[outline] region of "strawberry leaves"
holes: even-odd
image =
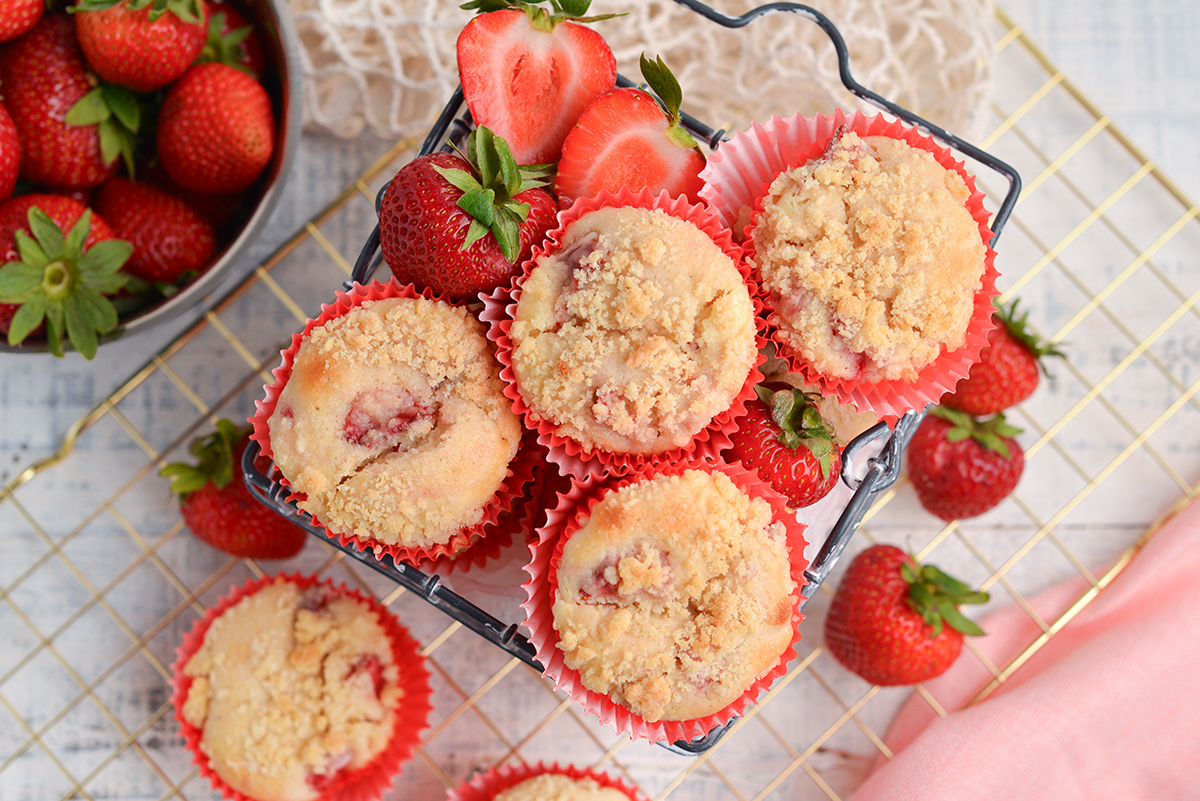
[[[509,9],[517,9],[524,10],[529,18],[531,26],[536,30],[551,32],[558,23],[565,21],[580,23],[589,23],[624,16],[624,13],[614,13],[586,16],[592,0],[550,0],[550,9],[546,9],[537,2],[527,2],[523,0],[469,0],[459,6],[465,10],[472,10],[482,14]]]
[[[118,272],[132,253],[132,245],[120,240],[104,240],[82,251],[90,231],[91,211],[85,211],[66,235],[48,215],[34,206],[28,213],[29,234],[20,229],[14,233],[20,260],[7,263],[0,270],[0,303],[19,304],[8,333],[9,345],[17,345],[44,323],[49,350],[57,356],[63,356],[62,341],[63,335],[87,360],[94,357],[98,347],[98,335],[111,331],[118,323],[116,311],[106,295],[120,291],[128,277]]]
[[[758,397],[770,410],[772,420],[779,430],[778,441],[793,451],[802,446],[808,449],[817,460],[823,477],[828,477],[837,449],[837,444],[831,429],[822,417],[815,404],[818,397],[795,388],[774,390],[762,385],[756,385],[755,390]]]
[[[980,636],[985,633],[978,625],[961,614],[957,606],[965,604],[983,604],[989,600],[989,593],[972,590],[970,586],[948,575],[934,565],[920,565],[912,558],[900,565],[901,576],[910,586],[905,603],[923,619],[933,629],[929,639],[939,636],[945,624],[968,636]]]
[[[680,112],[683,96],[680,84],[661,57],[651,62],[643,53],[640,60],[640,69],[647,86],[659,99],[664,108],[668,119],[667,138],[680,147],[694,149],[703,156],[703,152],[694,138],[682,125]]]
[[[1019,299],[1014,299],[1010,305],[1003,305],[997,300],[995,304],[997,310],[996,315],[1009,332],[1011,336],[1027,348],[1034,356],[1043,373],[1049,374],[1041,357],[1048,356],[1066,358],[1065,354],[1054,344],[1043,341],[1028,325],[1028,310],[1018,314]]]
[[[465,250],[477,241],[490,233],[494,236],[504,259],[513,264],[520,252],[520,226],[530,214],[530,203],[516,201],[515,197],[530,188],[545,186],[553,170],[553,165],[518,166],[507,143],[483,125],[469,135],[462,154],[471,166],[471,171],[434,166],[436,172],[463,193],[457,204],[472,220],[460,250]]]
[[[79,12],[102,11],[124,3],[130,11],[138,11],[150,6],[149,21],[153,22],[169,11],[183,21],[195,24],[200,23],[204,17],[201,0],[80,0],[75,6],[69,9],[72,13]]]
[[[189,451],[197,460],[196,464],[176,462],[165,465],[160,471],[160,475],[171,479],[171,489],[180,496],[181,500],[211,482],[219,489],[226,487],[234,480],[235,471],[233,461],[236,446],[248,433],[249,427],[239,427],[227,419],[217,420],[217,430],[208,436],[197,438],[191,443]]]
[[[102,160],[107,167],[118,157],[122,157],[131,178],[135,175],[136,137],[141,121],[141,110],[138,97],[131,89],[104,82],[81,97],[70,109],[64,119],[68,125],[80,127],[97,124]]]
[[[240,70],[253,77],[258,77],[250,68],[241,63],[244,42],[253,32],[253,25],[247,25],[236,28],[224,35],[220,34],[226,23],[227,17],[225,11],[215,13],[210,19],[206,44],[198,61],[202,63],[209,62],[222,63]]]
[[[946,433],[946,439],[951,442],[957,442],[969,438],[973,439],[986,449],[996,452],[1007,459],[1010,455],[1010,450],[1002,438],[1011,438],[1021,433],[1022,430],[1006,422],[1003,414],[996,414],[984,420],[980,420],[965,412],[943,406],[934,406],[929,413],[952,423],[952,428]]]

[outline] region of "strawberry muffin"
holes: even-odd
[[[687,721],[715,714],[741,698],[754,683],[775,667],[793,640],[793,595],[798,587],[792,576],[786,527],[765,499],[751,496],[722,471],[685,470],[678,474],[639,479],[604,495],[565,542],[557,568],[552,615],[566,667],[578,672],[582,685],[649,721]]]
[[[986,247],[967,203],[972,193],[958,172],[942,167],[931,153],[889,136],[863,136],[845,129],[836,133],[822,156],[776,175],[761,203],[761,210],[749,231],[755,262],[778,341],[823,376],[867,382],[912,381],[942,353],[963,348],[985,270]]]
[[[271,456],[300,499],[297,503],[328,529],[364,541],[424,550],[441,545],[484,520],[484,511],[508,477],[521,437],[520,423],[502,394],[499,368],[482,326],[466,309],[423,297],[393,297],[366,301],[310,330],[297,349],[292,369],[268,422]]]
[[[616,788],[603,786],[594,779],[586,777],[576,778],[556,773],[546,773],[523,780],[519,783],[492,796],[492,801],[629,801],[629,795]]]
[[[567,225],[557,247],[539,256],[523,283],[511,324],[512,364],[517,389],[534,418],[552,422],[558,436],[576,441],[584,450],[649,455],[685,446],[738,396],[757,360],[755,315],[749,291],[734,259],[695,224],[657,209],[611,206],[590,210]]]
[[[320,586],[304,588],[288,580],[276,580],[244,597],[213,620],[200,646],[182,666],[182,675],[191,680],[179,709],[181,721],[200,731],[198,746],[215,775],[230,788],[258,801],[305,801],[318,798],[342,776],[366,768],[390,746],[404,696],[392,643],[376,612],[360,599]]]

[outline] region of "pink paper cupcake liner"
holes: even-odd
[[[987,343],[987,335],[993,326],[992,316],[998,273],[994,263],[995,253],[990,246],[989,211],[983,206],[984,195],[976,189],[974,177],[966,172],[963,162],[956,160],[950,151],[902,122],[856,112],[850,115],[840,110],[829,116],[776,118],[734,136],[711,156],[702,174],[706,184],[699,193],[725,224],[732,227],[747,219],[748,207],[757,215],[770,184],[780,172],[805,163],[823,153],[836,132],[846,128],[863,136],[880,135],[898,139],[931,153],[942,167],[960,174],[971,193],[966,205],[986,246],[985,267],[962,348],[944,352],[918,373],[916,380],[868,382],[824,376],[778,339],[778,328],[772,320],[770,294],[760,287],[760,299],[767,310],[768,334],[793,371],[843,403],[851,403],[861,410],[870,410],[892,423],[907,411],[923,409],[927,403],[935,403],[965,377]],[[753,260],[753,220],[745,229],[745,247],[749,259]]]
[[[256,413],[248,419],[253,428],[250,438],[259,443],[263,456],[274,458],[270,443],[269,420],[277,405],[278,399],[292,372],[296,355],[301,345],[314,329],[366,302],[391,298],[415,298],[450,303],[428,289],[418,292],[413,285],[402,285],[394,278],[385,283],[376,281],[365,285],[356,283],[348,292],[337,291],[334,303],[322,305],[321,313],[317,318],[308,320],[303,331],[293,335],[291,345],[281,352],[281,365],[273,370],[274,383],[264,386],[264,399],[255,402]],[[430,546],[414,547],[386,543],[331,530],[317,517],[305,512],[329,537],[343,546],[352,545],[364,552],[371,550],[378,559],[385,554],[395,559],[413,562],[451,556],[467,548],[490,526],[495,526],[500,515],[512,506],[523,493],[524,485],[531,477],[531,470],[517,462],[521,456],[520,451],[509,466],[508,475],[484,510],[482,519],[475,525],[464,528],[446,542]],[[305,494],[294,492],[287,497],[287,501],[304,500]],[[283,486],[291,486],[286,477],[280,474],[277,478]]]
[[[498,794],[530,778],[545,774],[561,774],[576,780],[587,778],[595,781],[602,786],[615,789],[625,794],[632,801],[645,801],[645,796],[634,787],[622,780],[588,767],[539,762],[533,765],[522,763],[514,765],[501,765],[475,775],[470,780],[447,792],[446,801],[490,801]]]
[[[795,654],[801,619],[802,591],[807,582],[804,573],[807,568],[805,526],[797,521],[795,512],[788,508],[787,499],[742,466],[715,461],[699,465],[682,463],[658,467],[644,466],[638,473],[606,482],[591,476],[573,482],[571,489],[548,514],[547,524],[538,530],[538,540],[530,545],[531,559],[525,569],[530,578],[524,583],[527,599],[521,604],[526,613],[525,627],[546,676],[603,724],[634,738],[655,742],[690,741],[744,713],[784,673]],[[768,502],[775,520],[785,525],[791,576],[796,585],[793,595],[793,637],[773,667],[747,688],[737,700],[714,714],[686,721],[649,721],[585,686],[577,672],[567,667],[554,624],[552,609],[558,585],[557,566],[566,542],[600,501],[607,495],[629,485],[660,476],[679,475],[690,469],[724,473],[745,493]]]
[[[727,410],[715,416],[686,447],[673,449],[656,454],[630,454],[583,448],[576,440],[558,435],[556,424],[535,414],[522,397],[512,363],[514,345],[510,334],[515,310],[521,296],[521,288],[540,257],[557,249],[567,227],[588,212],[605,207],[631,207],[660,210],[692,223],[709,236],[733,260],[749,289],[756,316],[760,316],[759,292],[741,252],[719,220],[702,205],[695,205],[682,198],[672,198],[665,191],[655,195],[647,188],[635,193],[625,189],[615,195],[604,191],[592,198],[579,199],[558,214],[558,227],[547,235],[545,242],[535,249],[511,287],[502,287],[489,295],[480,295],[485,305],[479,318],[489,325],[488,337],[496,343],[498,359],[502,365],[501,377],[506,383],[505,395],[513,401],[513,410],[525,420],[527,427],[538,432],[538,441],[549,450],[549,458],[560,466],[565,473],[575,477],[628,474],[646,465],[666,464],[683,460],[697,462],[714,458],[731,443],[729,433],[736,429],[736,419],[744,413],[746,402],[754,396],[753,386],[762,378],[759,366],[766,358],[759,354],[743,386]],[[756,334],[756,345],[761,350],[766,341],[761,323]]]
[[[182,713],[193,679],[183,673],[186,665],[202,645],[206,634],[213,622],[238,602],[277,581],[291,582],[302,589],[321,586],[334,596],[348,596],[363,602],[375,613],[391,644],[403,694],[394,732],[388,746],[368,765],[358,770],[341,772],[320,796],[320,801],[377,801],[387,790],[420,743],[421,733],[428,725],[428,717],[432,710],[430,676],[418,644],[390,612],[373,598],[339,584],[302,574],[285,574],[252,579],[223,597],[196,622],[177,648],[172,670],[172,703],[181,734],[199,770],[224,797],[233,801],[256,801],[229,786],[215,771],[200,745],[202,730],[186,722]]]

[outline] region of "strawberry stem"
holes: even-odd
[[[978,625],[961,614],[957,607],[964,604],[984,604],[991,598],[988,593],[974,590],[968,585],[948,575],[934,565],[921,565],[910,554],[908,561],[901,564],[901,575],[910,586],[906,602],[911,609],[921,615],[926,624],[932,627],[931,639],[938,636],[946,625],[968,636],[980,636],[985,633]]]
[[[996,300],[995,304],[997,317],[1008,330],[1011,336],[1033,353],[1043,373],[1050,374],[1041,358],[1048,356],[1053,357],[1066,358],[1065,354],[1055,344],[1042,340],[1036,332],[1032,330],[1028,323],[1029,311],[1018,314],[1019,299],[1013,299],[1010,305],[1005,305]]]
[[[1012,438],[1023,431],[1008,423],[1001,412],[989,418],[982,420],[962,411],[943,406],[933,406],[928,413],[952,423],[952,428],[947,432],[946,439],[952,442],[972,438],[982,446],[999,454],[1005,458],[1010,457],[1010,451],[1003,438]]]
[[[191,454],[198,460],[195,464],[176,462],[165,465],[160,471],[160,475],[171,479],[171,489],[183,499],[211,482],[219,489],[226,487],[234,480],[235,474],[240,476],[240,469],[234,470],[234,455],[238,444],[250,431],[249,425],[240,427],[225,418],[217,421],[215,433],[194,439],[189,448]]]
[[[817,460],[823,477],[829,476],[837,443],[830,427],[821,416],[815,404],[820,397],[792,387],[775,390],[759,384],[754,389],[759,399],[770,410],[772,421],[779,429],[778,442],[793,450],[805,446]]]
[[[703,152],[693,137],[681,124],[682,89],[678,81],[664,61],[659,57],[654,61],[649,60],[643,52],[640,59],[640,69],[647,86],[657,96],[667,115],[668,121],[667,138],[680,147],[694,149],[703,156]]]

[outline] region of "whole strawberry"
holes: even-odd
[[[198,464],[172,463],[163,467],[160,474],[171,479],[173,491],[179,494],[181,514],[186,525],[200,539],[219,550],[234,556],[261,559],[279,559],[291,557],[300,551],[305,541],[305,532],[256,501],[244,485],[241,458],[248,442],[250,428],[240,428],[228,420],[218,420],[216,433],[193,440],[190,449]]]
[[[1021,431],[1006,423],[1002,414],[980,421],[961,411],[934,406],[914,434],[906,452],[908,472],[920,503],[927,511],[947,522],[980,515],[996,506],[1014,490],[1023,471],[1024,452],[1013,437]]]
[[[246,73],[220,62],[194,65],[170,88],[159,115],[156,138],[157,152],[164,168],[173,180],[183,188],[209,193],[235,192],[249,187],[268,165],[274,150],[275,124],[270,99],[262,85]]]
[[[825,622],[826,647],[843,666],[873,684],[892,686],[919,683],[945,672],[961,652],[964,635],[980,636],[983,630],[960,613],[958,605],[986,603],[989,594],[976,591],[931,565],[922,566],[902,550],[890,545],[874,545],[859,553],[851,562],[835,594]]]
[[[112,227],[119,237],[131,243],[133,252],[124,270],[148,281],[174,284],[191,271],[199,271],[208,266],[215,252],[216,245],[211,225],[182,200],[150,185],[115,177],[101,187],[94,202],[94,207]]]
[[[17,130],[6,108],[0,103],[0,200],[6,200],[12,195],[19,174],[21,151]]]
[[[1014,300],[1008,307],[1000,306],[994,316],[996,324],[988,336],[988,344],[966,378],[959,381],[954,392],[941,398],[941,405],[960,410],[976,416],[984,416],[1000,412],[1024,400],[1033,394],[1039,382],[1039,368],[1045,370],[1041,358],[1045,356],[1061,356],[1065,355],[1052,345],[1043,342],[1028,327],[1028,312],[1018,315],[1018,300]]]
[[[17,345],[36,332],[44,330],[49,350],[61,357],[65,338],[87,359],[93,358],[98,348],[98,335],[111,331],[118,324],[117,312],[107,297],[120,291],[129,277],[119,272],[133,248],[126,242],[117,240],[107,224],[79,202],[65,196],[32,194],[17,197],[0,204],[0,304],[0,330],[6,331],[10,345]]]
[[[738,420],[738,430],[731,434],[732,446],[723,454],[728,461],[741,461],[744,466],[757,471],[760,477],[788,499],[793,507],[800,508],[814,504],[830,492],[839,478],[842,462],[837,440],[815,406],[817,398],[802,391],[782,384],[755,386],[757,398],[747,404],[745,415]]]
[[[97,75],[104,80],[140,92],[149,92],[164,86],[180,77],[200,55],[207,41],[208,27],[202,0],[80,0],[74,8],[77,38],[87,61]]]
[[[481,126],[467,138],[465,157],[445,152],[418,157],[400,169],[387,188],[379,211],[380,243],[384,258],[398,280],[457,299],[472,297],[507,282],[557,220],[557,205],[543,188],[542,173],[519,168],[503,139]]]
[[[5,0],[0,6],[0,42],[5,42],[13,39],[23,34],[33,27],[41,17],[46,6],[45,0]]]
[[[591,0],[555,0],[553,13],[533,2],[517,0],[470,0],[461,7],[484,11],[462,29],[456,44],[457,61],[464,99],[474,121],[505,139],[519,164],[546,164],[558,160],[563,141],[583,109],[597,96],[613,88],[617,76],[613,52],[601,36],[581,23],[605,19],[614,15],[585,16]]]
[[[636,191],[648,186],[654,194],[664,190],[673,197],[686,197],[694,203],[699,203],[699,190],[703,184],[699,176],[707,161],[694,139],[681,125],[682,91],[678,82],[662,60],[650,61],[643,55],[641,59],[641,71],[649,87],[662,99],[663,107],[648,92],[632,88],[618,88],[596,98],[583,111],[563,143],[555,181],[555,190],[561,201],[592,197],[602,190],[616,192],[623,188]]]
[[[61,189],[85,188],[98,185],[115,173],[121,150],[116,131],[105,140],[109,147],[103,149],[98,122],[67,118],[80,100],[98,90],[89,79],[86,65],[75,39],[73,21],[62,14],[47,14],[26,34],[0,48],[0,87],[22,144],[21,178]]]

